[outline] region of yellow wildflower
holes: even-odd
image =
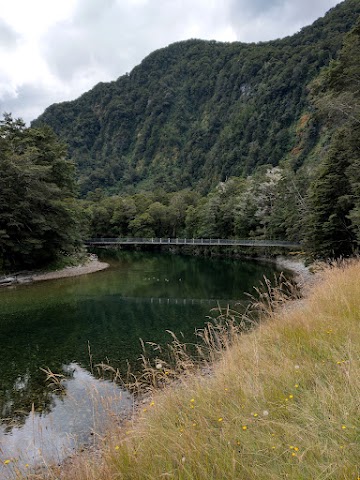
[[[247,430],[247,426],[245,424],[243,427],[242,425],[242,430],[245,431]]]

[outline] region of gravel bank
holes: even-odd
[[[100,262],[95,255],[90,255],[85,264],[75,266],[67,267],[59,270],[47,272],[30,272],[13,274],[12,276],[8,276],[0,279],[0,286],[5,287],[14,285],[18,285],[50,280],[73,277],[83,275],[94,273],[105,269],[109,267],[109,264],[104,262]]]
[[[35,274],[31,277],[34,282],[39,281],[43,281],[56,279],[63,278],[73,277],[83,275],[97,272],[105,269],[109,267],[109,263],[101,262],[97,259],[90,259],[86,264],[72,267],[67,267],[63,269],[57,271]]]

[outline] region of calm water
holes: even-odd
[[[23,462],[33,463],[42,458],[60,460],[66,450],[84,442],[98,426],[94,424],[100,417],[88,413],[101,410],[101,398],[113,398],[123,412],[131,405],[130,396],[108,382],[98,380],[90,374],[89,345],[94,364],[104,361],[125,370],[127,361],[134,364],[141,351],[139,339],[163,344],[171,340],[166,330],[184,334],[186,341],[194,340],[193,329],[203,326],[212,307],[246,299],[244,292],[248,292],[266,275],[272,278],[274,270],[270,265],[236,260],[195,258],[191,257],[129,252],[121,252],[117,259],[112,259],[109,270],[90,275],[0,290],[0,415],[2,419],[0,426],[0,461],[7,457],[23,456]],[[53,394],[45,384],[45,374],[39,369],[47,367],[57,373],[67,370],[73,372],[66,384],[66,394],[62,396]]]

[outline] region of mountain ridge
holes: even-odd
[[[32,125],[47,124],[69,145],[70,155],[77,165],[82,195],[99,188],[113,194],[124,191],[149,190],[159,187],[172,191],[188,188],[196,188],[203,193],[207,192],[219,182],[231,176],[247,176],[263,165],[278,166],[297,146],[296,125],[311,107],[308,97],[308,85],[331,60],[335,58],[342,44],[344,34],[350,30],[360,12],[360,3],[356,0],[347,0],[329,11],[326,15],[292,36],[266,42],[248,44],[239,42],[227,43],[199,40],[189,40],[175,43],[151,53],[129,73],[112,82],[99,84],[75,100],[50,106]],[[307,131],[308,140],[296,159],[296,169],[301,166],[314,143],[318,127],[314,122]]]

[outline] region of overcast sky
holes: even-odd
[[[278,38],[294,33],[304,26],[310,24],[340,2],[336,0],[0,0],[0,112],[12,112],[14,117],[22,117],[26,122],[35,119],[49,104],[75,98],[99,82],[112,80],[129,71],[152,51],[176,41],[192,38],[213,39],[221,41],[260,41]]]

